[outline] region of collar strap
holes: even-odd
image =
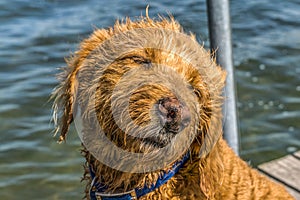
[[[121,193],[115,193],[111,194],[107,193],[104,193],[105,189],[105,185],[98,181],[96,181],[100,178],[96,176],[94,171],[90,165],[89,164],[89,169],[92,180],[91,187],[89,192],[91,200],[136,200],[140,197],[153,191],[158,188],[172,178],[186,162],[190,156],[190,152],[187,152],[183,157],[181,160],[175,162],[172,167],[168,172],[162,174],[158,179],[156,183],[151,185],[150,187],[146,186],[142,188],[136,188],[130,191]]]

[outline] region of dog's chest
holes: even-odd
[[[200,188],[200,177],[197,163],[193,163],[193,164],[186,165],[172,178],[166,183],[154,191],[140,198],[142,200],[158,199],[161,200],[194,200],[205,199],[205,197]]]

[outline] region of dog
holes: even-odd
[[[67,65],[58,76],[60,82],[54,91],[53,118],[56,125],[56,133],[60,133],[59,142],[65,141],[70,124],[74,121],[83,146],[82,154],[86,158],[83,180],[87,181],[85,199],[160,199],[185,200],[202,199],[241,199],[293,199],[285,189],[262,175],[238,157],[222,138],[222,94],[226,76],[226,72],[217,65],[213,56],[197,43],[194,35],[185,33],[180,25],[173,17],[152,19],[147,15],[134,21],[128,18],[123,21],[117,21],[112,28],[95,30],[92,35],[81,43],[78,51],[67,60]]]

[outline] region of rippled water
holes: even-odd
[[[154,16],[158,13],[165,14],[170,11],[187,31],[193,31],[208,47],[208,37],[205,1],[174,1],[170,0],[158,1],[143,1],[137,0],[125,1],[100,1],[94,0],[80,1],[39,0],[35,1],[23,0],[2,0],[0,4],[0,131],[1,135],[0,146],[0,199],[80,199],[84,186],[81,182],[83,159],[80,155],[80,142],[74,130],[65,145],[58,145],[52,137],[52,127],[50,123],[51,109],[51,103],[47,102],[50,94],[57,82],[54,77],[58,67],[64,65],[64,57],[68,56],[70,52],[75,50],[80,40],[88,36],[95,27],[106,27],[113,24],[115,19],[127,16],[137,16],[144,12],[146,5],[150,3],[150,15]],[[300,31],[300,4],[298,0],[241,0],[231,2],[234,53],[238,98],[239,120],[241,139],[241,156],[255,165],[300,149]]]

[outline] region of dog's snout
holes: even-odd
[[[171,107],[168,111],[167,118],[175,119],[177,117],[178,113],[178,109],[175,107]]]
[[[177,119],[179,116],[180,118],[180,108],[181,106],[179,102],[176,98],[162,98],[164,99],[160,99],[158,103],[158,114],[160,118],[161,118],[163,122],[170,122]]]
[[[185,127],[189,124],[190,120],[190,113],[188,108],[176,98],[172,97],[173,98],[168,97],[167,98],[163,98],[158,101],[158,115],[160,119],[162,124],[172,124],[178,126],[179,129],[181,125],[182,126]]]

